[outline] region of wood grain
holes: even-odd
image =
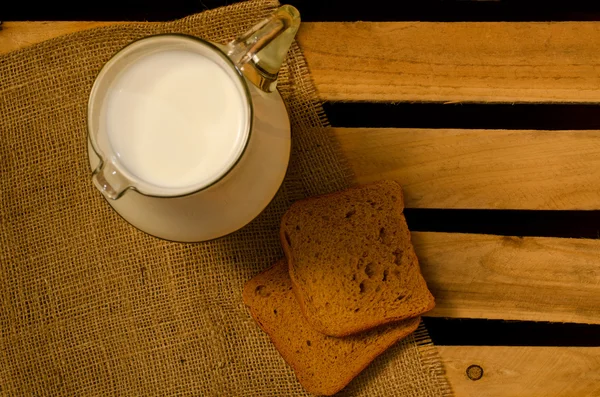
[[[598,72],[597,43],[600,39],[600,22],[519,23],[459,23],[396,22],[390,23],[303,23],[299,38],[314,79],[322,98],[328,100],[488,102],[598,102],[600,98],[600,76]]]
[[[438,346],[438,350],[445,364],[448,377],[457,397],[595,397],[600,395],[600,347],[517,347],[495,346]],[[484,372],[482,379],[474,381],[467,377],[466,370],[471,365],[480,365]]]
[[[406,206],[410,208],[547,209],[600,209],[600,131],[552,131],[484,130],[407,129],[357,129],[335,128],[334,132],[359,182],[364,183],[386,178],[395,180],[402,184],[405,190]]]
[[[430,23],[426,22],[354,23],[322,23],[303,23],[298,38],[306,56],[314,80],[321,97],[326,100],[483,102],[600,102],[600,76],[598,72],[597,43],[600,39],[600,22],[515,23]],[[0,34],[0,54],[62,34],[112,23],[108,22],[6,22]]]
[[[413,232],[413,240],[423,274],[436,300],[436,308],[427,315],[441,317],[478,318],[586,323],[600,324],[600,240],[492,236],[488,235],[418,232]]]
[[[51,22],[4,22],[0,31],[0,54],[15,50],[21,48],[62,35],[75,32],[82,30],[114,24],[119,22],[81,22],[59,21],[53,21]]]

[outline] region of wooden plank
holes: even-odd
[[[120,22],[89,22],[49,21],[47,22],[4,22],[0,31],[0,54],[12,51],[21,48],[62,35],[82,30],[114,24]]]
[[[600,39],[600,23],[592,22],[524,23],[472,23],[430,23],[422,22],[384,23],[305,23],[301,28],[299,41],[304,51],[315,82],[322,98],[328,100],[395,101],[502,102],[600,102],[600,75],[597,69],[597,43]]]
[[[600,396],[600,347],[518,347],[496,346],[437,346],[438,350],[445,364],[447,375],[457,397],[591,397]],[[470,365],[479,365],[483,370],[483,376],[478,380],[471,380],[465,372]]]
[[[600,75],[597,71],[596,44],[600,38],[600,22],[517,23],[429,23],[421,22],[359,23],[303,23],[298,39],[304,51],[319,93],[324,100],[498,102],[600,102]],[[108,24],[112,22],[6,22],[0,34],[0,54],[62,34]]]
[[[397,180],[405,189],[406,206],[411,208],[556,209],[600,209],[600,131],[538,131],[504,130],[388,129],[335,128],[334,132],[360,184],[386,178]]]
[[[427,315],[439,317],[477,318],[564,322],[600,324],[600,240],[493,236],[489,235],[419,232],[412,232],[413,240],[423,274],[436,300],[436,308]]]

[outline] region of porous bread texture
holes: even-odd
[[[280,236],[288,264],[294,292],[305,318],[314,329],[327,335],[340,337],[359,333],[381,325],[418,316],[432,309],[436,303],[422,276],[403,212],[403,196],[401,186],[392,181],[383,181],[331,194],[307,199],[295,203],[284,216],[281,223]]]
[[[293,293],[286,260],[282,260],[246,283],[243,293],[243,300],[256,322],[268,335],[283,358],[293,369],[299,382],[308,392],[319,395],[331,395],[341,390],[375,358],[399,340],[405,338],[419,326],[420,318],[415,318],[375,329],[361,334],[343,338],[338,338],[325,335],[315,330],[308,324],[303,316]]]

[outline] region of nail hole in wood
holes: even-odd
[[[483,369],[481,366],[477,365],[471,365],[467,368],[466,373],[470,380],[476,381],[482,378],[484,373]]]

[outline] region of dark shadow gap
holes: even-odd
[[[468,129],[519,129],[558,130],[587,130],[600,129],[600,105],[590,104],[456,104],[430,103],[401,103],[343,102],[329,102],[324,104],[325,111],[332,125],[336,127],[387,128],[445,128]]]
[[[404,209],[408,225],[411,231],[487,234],[509,236],[528,236],[600,239],[600,211],[560,211],[538,210],[478,210],[456,209]]]
[[[475,21],[600,21],[600,3],[580,0],[573,0],[550,6],[547,1],[502,0],[498,1],[432,0],[410,1],[372,1],[368,3],[339,0],[316,1],[312,0],[292,0],[281,2],[292,4],[299,8],[304,21],[431,21],[440,22]],[[0,11],[0,20],[52,20],[143,21],[167,21],[221,6],[238,2],[234,0],[146,0],[106,0],[101,3],[77,2],[63,1],[46,2],[12,2]]]
[[[600,20],[600,3],[578,0],[549,5],[548,1],[530,0],[509,0],[487,1],[444,0],[392,1],[351,2],[340,0],[319,1],[309,0],[292,0],[288,2],[294,5],[300,10],[305,21],[415,21],[448,22],[477,21],[485,22],[494,21],[595,21]]]
[[[471,319],[437,318],[429,317],[423,319],[434,344],[438,345],[495,346],[561,346],[594,347],[600,346],[600,325],[522,321],[513,321],[478,319]]]

